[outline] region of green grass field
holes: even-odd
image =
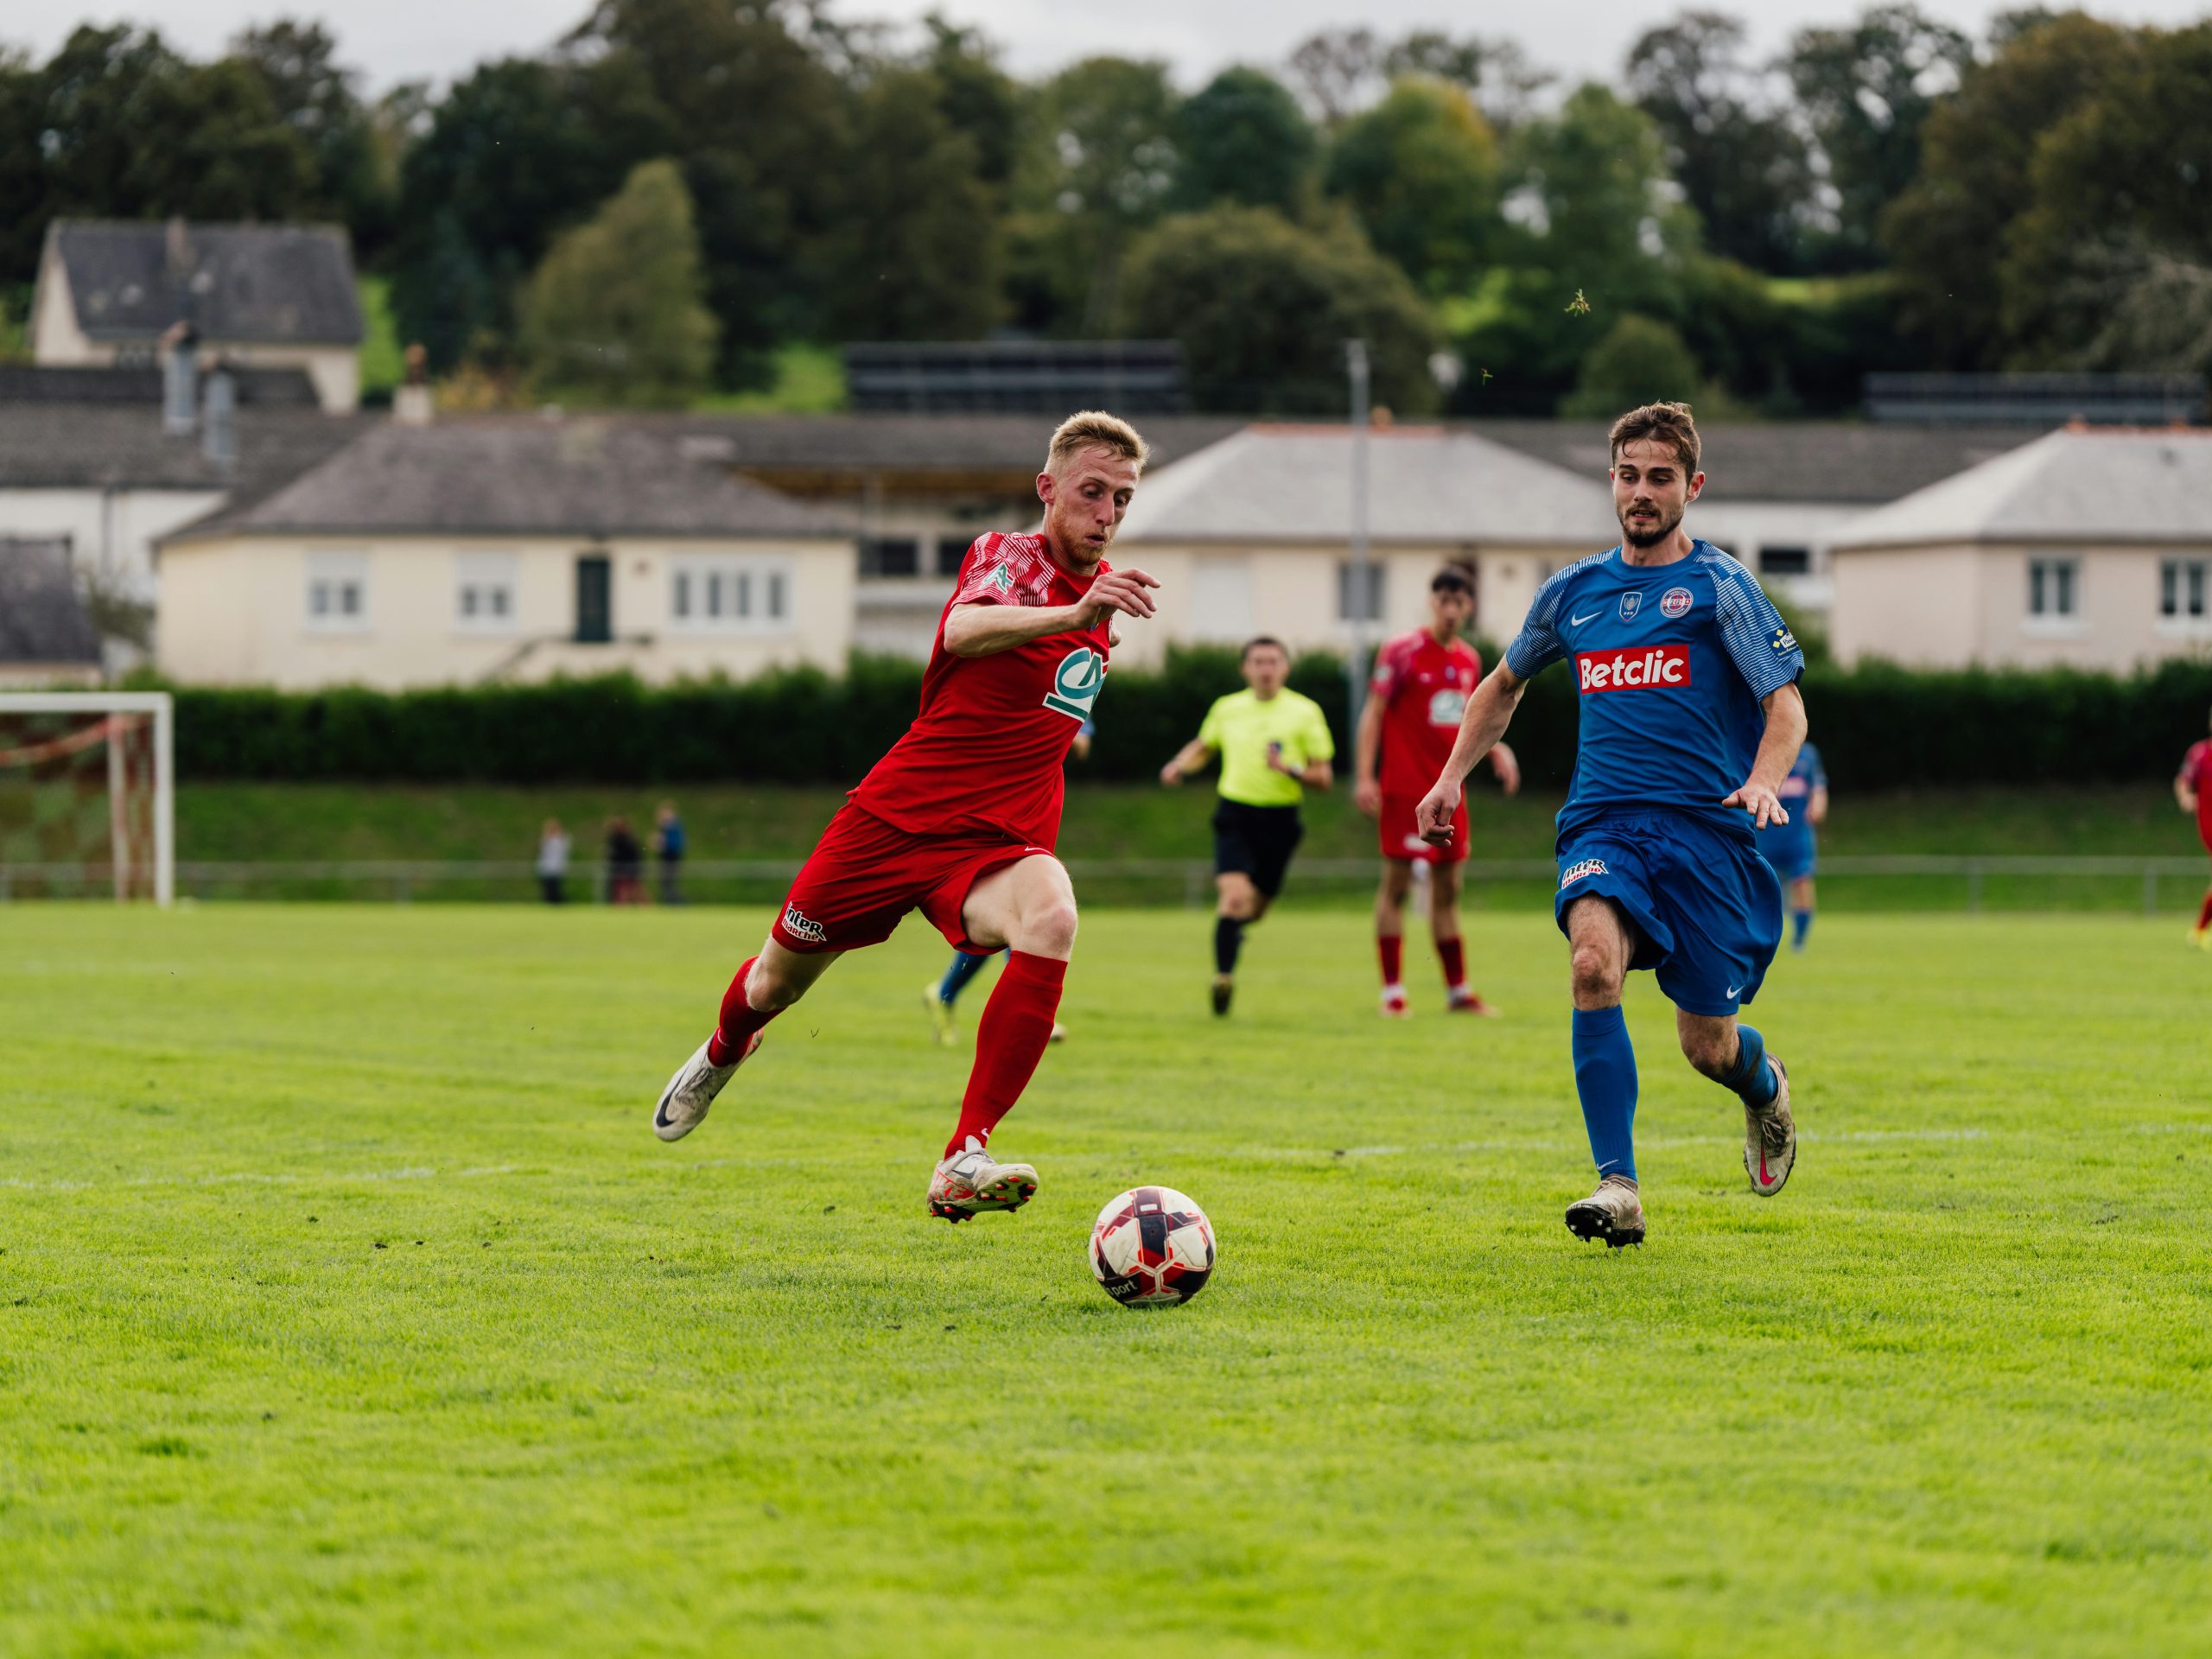
[[[0,972],[10,1052],[0,1084],[0,1652],[10,1654],[766,1654],[1146,1653],[2110,1655],[2203,1651],[2212,1589],[2212,1097],[2201,1067],[2212,967],[2167,923],[2068,918],[1834,917],[1772,976],[1755,1016],[1793,1069],[1804,1144],[1791,1188],[1769,1203],[1745,1189],[1733,1099],[1686,1071],[1647,979],[1630,999],[1644,1084],[1638,1128],[1652,1242],[1616,1255],[1572,1240],[1558,1217],[1589,1179],[1567,1060],[1562,951],[1544,918],[1485,918],[1476,981],[1508,1014],[1485,1024],[1440,1017],[1425,946],[1410,966],[1418,1018],[1378,1023],[1362,919],[1317,910],[1259,929],[1233,1021],[1205,1015],[1204,921],[1176,912],[1090,915],[1064,1012],[1074,1032],[998,1139],[1046,1178],[1029,1211],[950,1230],[921,1210],[965,1061],[925,1042],[917,991],[944,953],[919,922],[826,979],[696,1135],[662,1147],[644,1116],[766,918],[759,912],[229,906],[174,913],[16,906]],[[1125,1312],[1091,1283],[1082,1248],[1098,1205],[1140,1179],[1180,1185],[1210,1209],[1224,1248],[1216,1282],[1185,1309]]]

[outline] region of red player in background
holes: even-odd
[[[2188,750],[2174,781],[2175,796],[2183,810],[2195,816],[2200,838],[2209,853],[2212,853],[2212,741],[2200,740]],[[2203,949],[2212,949],[2212,888],[2209,888],[2190,936],[2191,943]]]
[[[717,1028],[671,1078],[652,1114],[655,1134],[673,1141],[694,1129],[775,1016],[799,999],[842,952],[880,943],[916,908],[959,950],[985,955],[1009,947],[1008,960],[977,1027],[976,1054],[956,1128],[930,1185],[931,1213],[956,1223],[985,1210],[1020,1208],[1038,1188],[1033,1167],[995,1162],[987,1150],[991,1132],[1026,1089],[1046,1049],[1077,927],[1072,887],[1053,852],[1064,802],[1064,759],[1104,683],[1115,614],[1152,616],[1154,580],[1141,570],[1114,571],[1102,557],[1122,520],[1148,451],[1134,428],[1108,414],[1071,416],[1053,435],[1036,487],[1046,513],[1036,534],[986,534],[971,547],[938,625],[913,725],[849,795],[797,877],[767,941],[738,971],[722,1001]]]
[[[1450,847],[1432,846],[1419,834],[1414,810],[1449,755],[1468,696],[1483,677],[1480,656],[1459,636],[1472,615],[1474,595],[1471,576],[1463,566],[1446,565],[1430,584],[1431,625],[1387,642],[1378,654],[1356,743],[1355,801],[1362,810],[1377,818],[1384,869],[1376,899],[1376,937],[1382,979],[1382,1013],[1402,1017],[1408,1011],[1402,976],[1405,905],[1417,862],[1430,867],[1430,925],[1446,982],[1450,1010],[1485,1014],[1496,1012],[1467,987],[1459,904],[1463,864],[1469,854],[1469,825],[1464,800],[1456,812]],[[1518,763],[1509,747],[1491,749],[1492,764],[1508,795],[1519,788]]]

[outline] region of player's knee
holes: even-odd
[[[1580,998],[1613,999],[1620,994],[1623,976],[1611,954],[1598,944],[1585,942],[1575,944],[1571,954],[1571,971],[1573,992]]]
[[[804,995],[806,986],[796,978],[779,971],[765,962],[756,963],[746,982],[746,1001],[757,1013],[774,1013],[789,1007]]]
[[[1065,957],[1072,950],[1078,927],[1077,912],[1071,894],[1056,893],[1042,898],[1026,908],[1020,920],[1021,947],[1029,952]]]

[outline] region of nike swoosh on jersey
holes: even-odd
[[[1602,607],[1599,613],[1592,613],[1586,616],[1571,616],[1571,626],[1582,626],[1602,613]]]

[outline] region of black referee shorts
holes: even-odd
[[[1271,900],[1280,893],[1292,856],[1304,833],[1297,806],[1257,806],[1220,798],[1211,822],[1215,835],[1216,874],[1242,874],[1249,877],[1259,892]]]

